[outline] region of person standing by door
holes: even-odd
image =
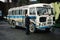
[[[26,34],[30,34],[29,28],[30,22],[30,16],[29,18],[28,14],[25,14],[26,17],[25,20],[26,32]]]

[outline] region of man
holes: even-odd
[[[29,28],[30,22],[30,16],[29,18],[28,14],[25,14],[26,17],[25,20],[26,32],[26,34],[30,34]]]

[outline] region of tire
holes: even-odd
[[[46,28],[45,31],[50,32],[50,28]]]
[[[30,23],[29,30],[32,34],[33,33],[37,30],[36,29],[33,23],[31,25]]]
[[[16,28],[16,23],[17,22],[13,21],[11,23],[11,28],[15,28],[14,29]]]

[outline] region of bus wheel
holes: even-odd
[[[49,32],[50,30],[50,28],[46,28],[45,31]]]
[[[33,23],[31,25],[30,23],[29,30],[29,31],[33,33],[34,31],[35,33],[35,29],[36,29]]]
[[[16,28],[16,23],[17,22],[13,21],[11,23],[11,28]]]

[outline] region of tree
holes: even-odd
[[[17,5],[20,6],[29,4],[29,0],[18,0]]]

